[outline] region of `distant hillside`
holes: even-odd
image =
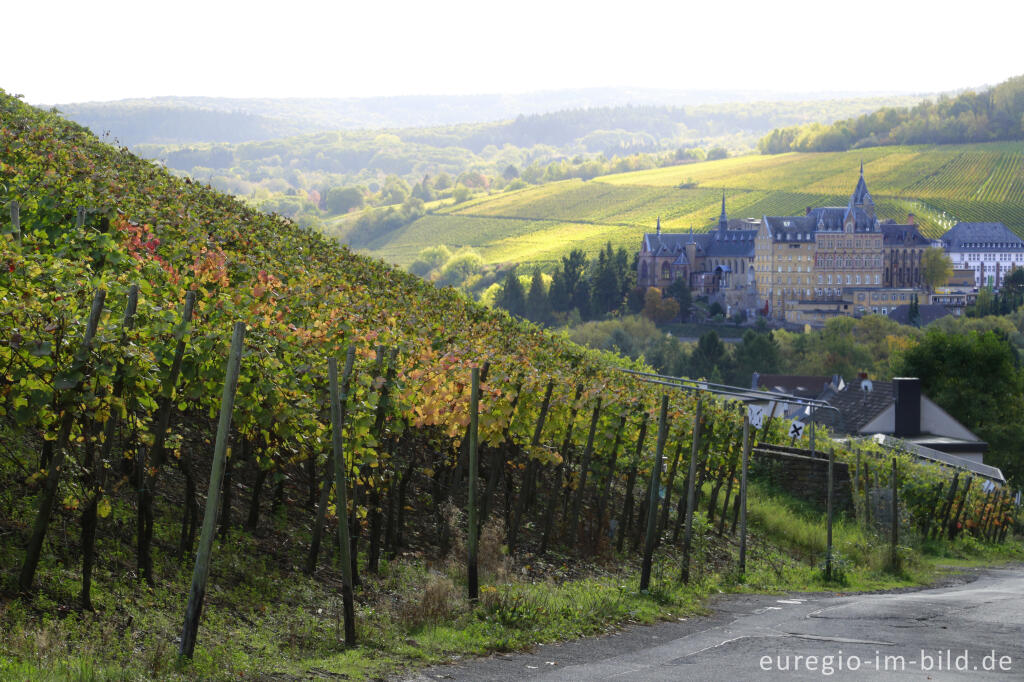
[[[397,98],[393,100],[214,100],[173,98],[63,107],[65,116],[132,148],[137,154],[160,162],[174,171],[247,199],[256,207],[291,217],[304,225],[315,225],[339,211],[327,198],[331,192],[355,187],[370,205],[400,204],[425,177],[450,176],[437,191],[460,184],[472,191],[575,177],[585,177],[672,164],[680,160],[749,152],[763,134],[776,126],[835,120],[890,104],[911,104],[917,97],[881,97],[860,99],[717,103],[694,106],[590,106],[612,96],[578,94],[493,102],[485,98]],[[525,113],[500,121],[379,129],[380,123],[402,121],[445,121],[500,111],[520,107]],[[549,104],[570,101],[581,106],[548,113],[528,113]],[[375,197],[385,185],[404,185],[402,191]],[[568,172],[558,165],[571,161],[588,167]],[[436,197],[432,188],[419,194],[426,202]]]
[[[815,123],[800,127],[777,129],[762,139],[758,146],[762,153],[772,154],[793,151],[835,151],[883,145],[972,143],[1024,139],[1024,76],[1017,76],[989,89],[965,92],[955,97],[942,96],[934,101],[925,101],[913,107],[889,107],[830,125]]]
[[[652,230],[659,215],[665,230],[707,230],[717,219],[723,189],[726,193],[729,216],[734,218],[802,214],[808,205],[844,205],[856,182],[861,160],[881,218],[901,219],[914,212],[926,235],[936,238],[958,220],[1000,221],[1024,235],[1024,143],[993,143],[972,145],[882,147],[837,153],[748,156],[599,177],[589,181],[571,180],[489,195],[454,205],[446,204],[412,223],[376,237],[364,250],[389,261],[408,266],[425,246],[474,247],[488,263],[517,262],[549,262],[577,247],[593,254],[608,241],[635,251],[643,232]],[[352,217],[334,223],[335,231],[343,238],[353,221]]]
[[[125,145],[152,143],[238,142],[329,130],[428,127],[512,120],[518,117],[581,109],[656,106],[673,108],[753,102],[827,102],[847,100],[875,100],[873,108],[884,106],[905,106],[919,101],[921,97],[869,92],[795,93],[763,91],[692,91],[625,88],[595,88],[514,94],[348,98],[263,98],[161,97],[113,101],[57,104],[57,108],[67,117],[100,134],[108,130]],[[203,112],[202,118],[194,118],[189,126],[169,126],[167,120],[174,116],[188,116],[187,112]],[[226,123],[239,122],[239,114],[248,117],[240,131],[234,131]],[[793,121],[776,121],[773,125],[794,125]],[[839,116],[850,116],[860,112],[846,111]]]

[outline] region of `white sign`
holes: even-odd
[[[766,410],[764,406],[754,405],[748,405],[748,415],[751,426],[758,429],[762,427],[766,414]]]
[[[801,437],[805,424],[798,420],[794,419],[791,424],[789,434],[792,438],[796,439]]]

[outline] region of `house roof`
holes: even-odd
[[[937,304],[920,304],[918,325],[923,327],[937,320],[952,314],[950,310],[944,306]],[[908,303],[894,307],[888,314],[889,318],[901,324],[910,326],[914,324],[910,320],[910,310],[911,306]]]
[[[828,384],[832,381],[832,377],[824,376],[800,375],[764,374],[755,373],[752,378],[756,388],[793,395],[800,397],[815,398],[823,392]]]
[[[941,237],[947,251],[962,252],[1010,251],[1024,251],[1024,241],[1000,222],[959,222]]]
[[[838,429],[842,429],[845,433],[856,434],[871,421],[894,402],[894,390],[892,382],[872,381],[870,391],[863,390],[860,383],[849,384],[843,391],[828,390],[821,396],[842,414],[842,424],[832,424],[833,416],[822,411],[815,416],[815,420],[832,425]]]
[[[900,224],[884,223],[880,225],[883,236],[883,245],[887,247],[900,246],[913,246],[924,247],[930,245],[930,241],[919,233],[917,225],[909,224]]]

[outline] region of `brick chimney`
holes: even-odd
[[[907,216],[907,220],[908,224],[915,225],[917,224],[916,219],[916,215],[912,212],[908,212]]]
[[[893,388],[895,403],[894,435],[901,437],[911,437],[920,435],[921,399],[920,378],[902,377],[893,378]]]

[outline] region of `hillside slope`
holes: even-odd
[[[830,153],[792,153],[769,156],[749,156],[600,177],[590,181],[564,181],[484,197],[440,209],[369,244],[368,253],[403,266],[412,262],[420,249],[439,244],[474,247],[487,262],[549,262],[577,247],[594,254],[607,241],[635,252],[643,233],[652,230],[659,215],[665,230],[705,230],[717,221],[723,190],[730,218],[757,217],[764,215],[802,215],[807,206],[844,205],[855,185],[860,162],[882,218],[904,219],[909,212],[915,213],[925,235],[936,238],[958,221],[1000,221],[1024,235],[1024,142],[964,145],[885,147]]]
[[[231,198],[175,177],[55,116],[0,95],[0,491],[0,679],[78,679],[378,677],[399,667],[601,631],[611,623],[679,616],[712,589],[822,584],[816,567],[826,545],[820,511],[803,512],[764,494],[750,501],[751,519],[773,542],[752,543],[746,574],[737,575],[733,540],[743,417],[738,405],[676,389],[661,394],[618,369],[632,365],[616,355],[593,352],[347,249],[278,217],[259,214]],[[896,465],[907,515],[916,526],[938,505],[950,472],[901,458],[875,457],[837,444],[836,458],[882,480]],[[886,572],[886,549],[856,522],[839,520],[834,546],[851,560],[851,586],[866,588],[918,581],[928,572]],[[194,579],[199,532],[213,549],[195,655],[189,663],[177,656],[187,595],[203,595]],[[976,485],[960,503],[978,538],[994,540],[1016,512],[991,503]],[[339,567],[345,527],[352,536],[357,646],[341,634],[348,565]],[[231,420],[217,421],[233,392],[225,374],[232,327],[245,334]],[[353,370],[342,399],[328,399],[328,358],[343,358]],[[479,513],[480,600],[469,602],[471,538],[477,528],[462,512]],[[757,443],[790,443],[786,424],[776,419],[753,434]],[[696,514],[687,513],[683,470],[704,483]],[[473,369],[481,370],[478,430],[470,430]],[[640,546],[646,554],[649,583],[636,580]],[[696,568],[693,582],[677,580],[680,564]],[[643,518],[644,499],[658,505]],[[478,441],[479,467],[469,456]],[[183,320],[194,296],[194,317]]]

